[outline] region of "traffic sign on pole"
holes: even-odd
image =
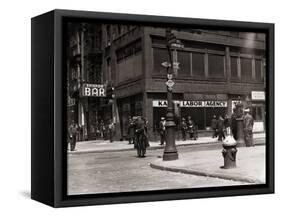
[[[160,64],[162,65],[162,66],[166,68],[171,67],[171,63],[170,63],[166,61]]]

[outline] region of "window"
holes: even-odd
[[[242,81],[244,81],[248,82],[252,80],[252,59],[248,58],[241,58],[241,75]]]
[[[192,75],[196,77],[205,77],[204,68],[204,54],[200,53],[192,53]]]
[[[253,106],[252,109],[253,119],[256,121],[261,121],[262,119],[262,107],[260,106]]]
[[[263,74],[262,74],[263,72],[262,67],[262,63],[261,59],[255,59],[255,77],[256,81],[261,82],[263,81]]]
[[[224,56],[220,55],[216,55],[210,54],[208,56],[208,76],[214,78],[224,78]]]
[[[117,58],[117,62],[119,62],[128,57],[136,54],[142,50],[141,44],[141,40],[139,40],[141,39],[137,40],[129,44],[124,47],[117,50],[116,53]]]
[[[239,78],[238,73],[238,58],[236,57],[231,57],[231,78],[233,79],[237,79]]]
[[[180,77],[190,77],[191,75],[191,67],[190,56],[190,52],[185,52],[179,51],[178,54],[179,69],[178,74]]]
[[[161,74],[166,74],[168,70],[161,65],[163,62],[169,62],[169,58],[167,49],[162,49],[154,48],[153,50],[154,68],[153,73],[158,75]]]

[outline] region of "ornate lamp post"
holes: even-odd
[[[169,57],[169,62],[165,62],[161,64],[167,68],[167,83],[166,81],[167,89],[167,101],[168,103],[166,117],[166,126],[165,124],[166,132],[166,143],[163,156],[163,161],[177,160],[178,158],[178,153],[175,144],[175,127],[176,125],[174,119],[173,103],[172,98],[172,93],[173,87],[175,83],[173,80],[173,74],[176,74],[177,72],[178,67],[178,63],[173,61],[177,59],[176,48],[181,48],[182,46],[172,33],[170,28],[169,30],[169,27],[166,31],[167,46]]]

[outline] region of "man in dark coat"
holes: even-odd
[[[76,139],[78,132],[78,126],[79,125],[75,124],[74,119],[68,129],[69,138],[70,144],[70,151],[75,151],[76,143]]]
[[[135,136],[134,148],[137,148],[137,144],[140,140],[140,137],[142,134],[145,135],[145,120],[140,116],[139,116],[136,121],[135,124],[135,132],[136,138]]]
[[[160,145],[164,145],[165,139],[165,126],[166,122],[164,117],[161,117],[161,120],[159,124],[160,141]]]
[[[224,128],[224,120],[221,115],[220,115],[217,122],[218,139],[218,141],[222,141],[222,138],[225,139],[224,130],[223,132]]]
[[[248,108],[249,109],[245,109],[245,115],[243,119],[244,132],[244,136],[246,147],[249,147],[254,146],[253,141],[253,128],[254,122],[253,118],[250,113],[250,109]]]
[[[182,118],[181,126],[182,136],[182,140],[185,141],[186,139],[187,125],[185,118]]]
[[[213,131],[213,135],[212,138],[218,137],[217,136],[217,122],[216,115],[214,115],[212,120],[211,121],[211,127]]]
[[[197,134],[195,122],[192,120],[191,116],[188,116],[187,124],[189,136],[190,140],[192,138],[196,140],[196,132]]]
[[[135,123],[133,119],[131,117],[129,120],[128,132],[128,136],[129,144],[130,144],[134,143],[135,133]]]

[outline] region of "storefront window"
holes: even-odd
[[[262,107],[260,106],[253,106],[252,109],[252,114],[255,121],[261,121],[262,119]]]

